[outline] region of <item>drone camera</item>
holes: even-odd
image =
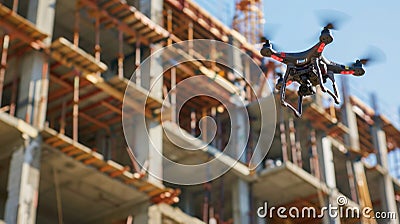
[[[298,95],[301,96],[307,96],[312,95],[316,93],[316,90],[314,86],[313,86],[309,83],[307,84],[301,84],[298,91]]]

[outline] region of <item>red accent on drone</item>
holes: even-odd
[[[283,59],[275,55],[272,55],[271,58],[273,58],[273,59],[278,61],[281,62],[283,61]]]
[[[318,53],[321,53],[324,49],[326,45],[325,43],[321,43],[318,49],[317,50]]]
[[[287,86],[291,85],[293,81],[291,81],[291,80],[287,82],[286,85]]]
[[[347,71],[342,71],[341,74],[346,74],[346,75],[350,74],[354,74],[354,71],[353,70],[349,70]]]
[[[285,58],[286,57],[286,53],[285,52],[281,52],[280,54],[282,58]]]

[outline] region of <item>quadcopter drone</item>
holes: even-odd
[[[322,55],[324,48],[333,41],[333,37],[331,33],[331,29],[334,29],[334,25],[330,23],[323,28],[319,37],[319,42],[306,51],[293,53],[278,52],[272,48],[272,45],[268,39],[264,38],[265,42],[260,52],[262,56],[269,57],[277,61],[287,65],[286,72],[282,78],[282,74],[278,74],[279,77],[275,87],[277,91],[280,91],[280,100],[282,105],[291,109],[297,117],[300,117],[302,113],[302,104],[304,96],[310,96],[316,94],[316,86],[320,86],[321,90],[328,93],[333,99],[336,104],[340,104],[340,98],[337,86],[335,80],[334,74],[339,74],[359,76],[364,75],[365,71],[363,67],[369,59],[361,59],[349,66],[342,65],[328,60]],[[298,91],[298,105],[297,109],[293,106],[285,101],[285,96],[286,86],[293,82],[296,82],[300,84]],[[325,87],[324,83],[326,83],[328,79],[332,81],[333,92]]]

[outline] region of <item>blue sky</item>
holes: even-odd
[[[322,26],[315,13],[319,10],[331,9],[343,12],[350,17],[343,23],[338,31],[333,31],[334,42],[325,48],[324,55],[328,58],[340,63],[352,62],[357,58],[365,56],[372,45],[383,51],[386,57],[385,61],[367,67],[365,77],[349,77],[350,92],[369,103],[371,93],[375,92],[379,99],[380,110],[394,121],[399,123],[400,92],[399,88],[400,78],[400,47],[399,43],[400,37],[400,1],[393,0],[383,1],[347,1],[343,0],[331,1],[326,0],[288,1],[280,1],[264,0],[264,11],[266,22],[265,30],[269,29],[268,25],[273,24],[273,42],[280,46],[281,50],[289,52],[306,49],[316,42],[312,38],[317,38]],[[221,0],[217,1],[205,0],[194,0],[199,4],[224,23],[230,26],[234,11],[234,0]]]

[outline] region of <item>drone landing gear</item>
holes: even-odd
[[[295,108],[290,104],[285,101],[286,85],[287,82],[290,75],[290,73],[292,70],[292,68],[288,67],[283,78],[283,80],[279,80],[277,85],[277,89],[281,88],[280,89],[281,106],[282,105],[288,107],[295,113],[296,117],[301,117],[302,111],[302,106],[303,96],[301,95],[299,95],[298,100],[298,109]]]
[[[288,107],[293,111],[296,117],[301,117],[302,113],[302,106],[303,96],[299,96],[298,99],[298,109],[295,108],[290,104],[286,102],[285,101],[285,105],[284,103],[283,106]]]
[[[327,78],[331,80],[334,92],[330,91],[332,90],[327,89],[327,93],[331,96],[336,104],[340,104],[340,98],[338,93],[338,89],[334,78],[334,74],[332,73],[328,73],[327,76]],[[324,81],[326,82],[326,78]]]

